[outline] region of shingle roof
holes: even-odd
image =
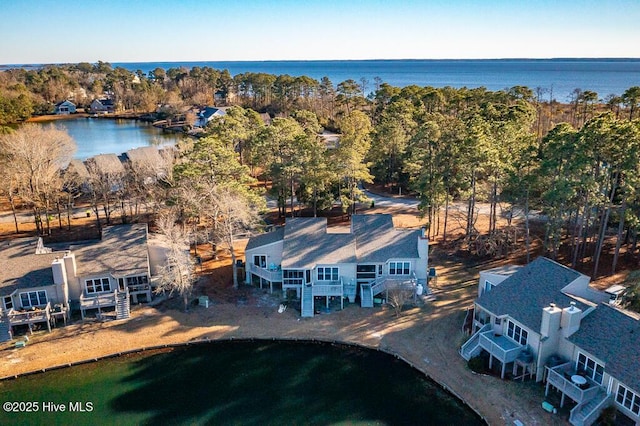
[[[373,215],[352,215],[352,229],[356,239],[356,255],[359,262],[385,262],[390,259],[397,258],[418,258],[418,239],[421,233],[421,230],[403,230],[395,229],[393,223],[391,215],[383,214],[377,214]]]
[[[279,226],[275,230],[266,233],[253,236],[250,238],[245,249],[246,250],[250,250],[259,247],[274,243],[278,241],[283,240],[284,236],[284,226]]]
[[[327,233],[327,223],[325,218],[295,218],[287,220],[285,227],[273,232],[252,237],[247,245],[247,249],[252,249],[283,239],[283,268],[311,268],[319,264],[370,262],[382,263],[395,258],[419,258],[417,241],[421,231],[417,230],[399,230],[394,228],[391,215],[376,214],[374,215],[352,215],[351,234]]]
[[[37,239],[26,238],[3,241],[0,245],[0,285],[0,294],[7,296],[17,289],[22,288],[27,288],[40,286],[53,285],[53,275],[51,266],[53,261],[57,258],[64,256],[64,252],[56,252],[40,254],[36,254]]]
[[[569,337],[570,341],[591,354],[605,362],[605,371],[636,391],[640,393],[640,321],[635,319],[616,309],[605,304],[600,304],[595,310],[582,319],[579,330]]]
[[[118,276],[148,274],[149,268],[147,246],[147,229],[146,224],[134,224],[105,227],[102,231],[102,238],[99,242],[71,247],[76,257],[79,276],[93,274],[108,273]]]
[[[588,306],[562,293],[563,288],[581,276],[578,272],[543,257],[539,257],[509,277],[489,292],[484,292],[476,303],[485,309],[497,315],[508,315],[532,330],[539,332],[541,324],[542,309],[552,303],[560,307],[568,307],[572,301],[576,302],[576,306],[584,311]]]
[[[100,173],[107,174],[124,174],[125,172],[124,166],[119,158],[116,154],[100,154],[89,158],[86,162],[87,166],[92,168],[94,167]]]
[[[282,268],[295,268],[308,269],[320,264],[356,263],[355,248],[355,237],[350,234],[327,234],[327,218],[293,218],[286,222],[284,234],[284,245],[282,263]]]

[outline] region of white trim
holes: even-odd
[[[614,395],[614,399],[616,403],[636,416],[640,416],[640,395],[622,383],[618,382],[618,386]],[[628,394],[630,394],[630,407],[626,407],[625,403],[628,397]],[[623,389],[622,398],[622,402],[618,401],[619,396],[621,388]],[[635,406],[637,411],[633,411]]]
[[[111,281],[109,277],[99,277],[97,278],[93,278],[85,279],[84,282],[85,291],[87,295],[99,294],[113,291],[111,290]],[[92,290],[89,289],[89,285],[90,281],[92,285]],[[108,289],[105,289],[105,284],[108,285]],[[98,286],[101,290],[95,290]],[[107,280],[106,284],[104,280]]]
[[[42,306],[48,304],[49,298],[47,293],[45,289],[41,290],[33,290],[19,293],[20,303],[23,309],[38,306]],[[38,303],[33,304],[31,300],[31,295],[32,293],[36,295]],[[27,295],[27,299],[28,303],[25,304],[22,295]],[[41,299],[41,293],[44,293],[44,303]]]
[[[588,377],[600,385],[602,385],[604,380],[605,368],[603,364],[598,361],[594,358],[582,351],[578,350],[578,355],[575,361],[576,371],[584,371],[588,373],[587,369],[588,361],[592,361],[595,365],[594,364],[593,372]],[[602,376],[599,382],[595,377],[596,375],[598,366],[600,366],[602,370]],[[578,365],[579,363],[580,355],[585,356],[584,368],[580,369]]]

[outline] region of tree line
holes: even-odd
[[[418,196],[430,237],[446,241],[450,236],[452,204],[463,202],[466,208],[454,219],[463,223],[465,248],[480,255],[499,255],[523,240],[529,253],[531,215],[534,210],[545,220],[544,247],[550,257],[566,256],[573,266],[590,261],[597,276],[603,252],[610,250],[614,256],[608,271],[615,271],[622,249],[636,255],[639,210],[637,178],[640,88],[631,87],[621,95],[599,99],[596,92],[575,90],[570,104],[558,104],[550,93],[518,86],[499,91],[409,86],[400,89],[376,80],[373,91],[365,96],[368,81],[347,80],[335,86],[326,78],[319,81],[310,78],[247,73],[231,77],[228,72],[205,68],[156,70],[146,75],[101,63],[46,67],[40,70],[11,70],[2,72],[3,95],[54,100],[57,86],[96,94],[108,91],[125,110],[149,111],[175,101],[176,112],[187,105],[221,102],[233,104],[222,118],[211,121],[201,137],[179,146],[179,158],[167,178],[153,179],[153,191],[147,178],[125,178],[126,184],[105,184],[102,193],[93,195],[96,214],[108,223],[113,208],[133,215],[135,205],[149,203],[159,207],[172,206],[178,222],[194,229],[209,227],[212,232],[221,232],[223,219],[238,215],[225,209],[228,204],[257,212],[262,186],[275,198],[280,215],[296,215],[301,206],[309,207],[315,215],[337,203],[352,214],[357,203],[366,201],[360,184],[374,182],[394,191],[410,191]],[[33,196],[24,171],[18,176],[3,180],[5,194],[19,194],[42,218],[60,201],[36,184]],[[489,229],[483,236],[477,228],[478,202],[489,203]],[[318,136],[323,127],[339,131],[340,141],[334,148]],[[226,228],[244,230],[256,224],[253,214]],[[89,172],[99,177],[89,187],[95,192],[106,175],[88,166]],[[9,143],[4,142],[4,159],[14,159]],[[67,197],[73,185],[54,183]],[[499,218],[506,215],[509,227],[502,229],[497,226]],[[258,113],[267,111],[272,118],[267,124]],[[514,218],[522,218],[523,228],[511,226]]]

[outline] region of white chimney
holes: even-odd
[[[75,255],[70,251],[67,251],[64,256],[63,259],[65,263],[65,267],[68,274],[75,278],[77,273],[76,263],[75,259]]]
[[[64,265],[64,261],[58,258],[55,258],[51,265],[53,274],[53,278],[54,284],[59,285],[65,284],[67,281],[67,277]]]
[[[563,332],[563,337],[568,337],[575,333],[579,329],[582,315],[582,311],[576,307],[576,302],[571,302],[569,307],[563,309],[562,312],[561,325]]]
[[[418,238],[417,244],[418,254],[421,259],[426,259],[428,256],[428,239],[426,236],[426,232],[425,227],[421,228],[420,236]]]
[[[552,337],[560,328],[562,314],[562,310],[555,305],[556,304],[551,303],[548,307],[543,308],[541,325],[540,334],[544,337]]]

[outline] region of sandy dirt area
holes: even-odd
[[[104,322],[76,321],[65,327],[54,328],[51,333],[35,332],[25,348],[15,349],[12,343],[0,344],[0,378],[145,347],[211,339],[265,338],[308,339],[345,342],[383,350],[401,357],[461,398],[493,425],[512,424],[516,418],[528,425],[566,424],[566,419],[546,413],[541,407],[544,396],[544,386],[527,381],[523,383],[472,373],[457,351],[466,338],[461,330],[466,308],[471,306],[477,294],[478,271],[514,261],[512,257],[485,261],[459,256],[455,250],[435,243],[430,246],[430,265],[438,270],[437,283],[432,287],[437,300],[407,307],[398,318],[389,307],[363,308],[348,304],[344,310],[321,314],[311,318],[301,318],[298,311],[292,308],[278,314],[278,306],[283,301],[280,292],[270,294],[268,290],[249,286],[233,289],[230,281],[231,271],[230,257],[221,252],[215,261],[210,250],[202,246],[199,254],[203,257],[202,274],[193,296],[208,295],[211,301],[209,308],[192,305],[188,313],[183,312],[180,300],[176,298],[163,301],[154,306],[144,305],[134,306],[130,320]],[[396,214],[396,225],[414,226],[420,222],[414,215],[393,210]],[[241,257],[244,249],[240,246],[237,255]],[[392,212],[375,208],[375,212]]]

